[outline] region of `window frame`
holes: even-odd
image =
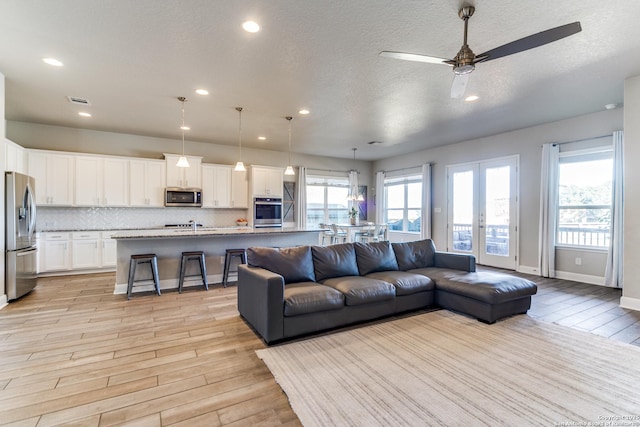
[[[307,175],[307,182],[305,182],[305,191],[307,191],[308,187],[319,187],[323,188],[323,205],[322,209],[309,207],[309,200],[307,196],[306,214],[307,218],[307,224],[314,224],[316,221],[310,221],[309,213],[321,211],[323,212],[323,218],[319,223],[329,224],[339,222],[348,222],[348,207],[342,208],[329,208],[329,188],[343,188],[348,191],[349,187],[348,176],[327,175],[311,173]],[[344,211],[345,221],[334,221],[330,219],[330,212],[338,212],[340,211]],[[311,183],[308,181],[314,181]]]
[[[563,159],[584,157],[585,159],[581,161],[575,161],[570,163],[581,163],[595,160],[599,157],[604,158],[612,158],[613,152],[613,147],[609,145],[605,146],[598,146],[586,149],[570,150],[559,153],[558,163],[557,194],[556,222],[555,239],[556,240],[555,247],[563,249],[573,249],[597,252],[607,252],[608,250],[610,237],[604,236],[605,244],[597,246],[593,245],[565,243],[560,241],[560,230],[561,226],[560,221],[561,211],[570,209],[599,210],[607,210],[612,211],[612,195],[610,195],[610,202],[608,205],[604,204],[582,204],[560,205],[560,189],[561,185],[560,178],[560,168],[563,162]],[[610,234],[611,222],[609,221],[607,232]],[[613,170],[611,170],[611,176],[613,181]],[[584,230],[577,233],[584,233]]]
[[[416,210],[422,214],[422,197],[420,197],[420,206],[408,206],[409,202],[409,184],[420,184],[421,187],[424,186],[423,178],[421,173],[413,172],[400,175],[389,176],[384,178],[384,202],[383,213],[384,221],[388,226],[388,233],[399,233],[420,235],[423,230],[409,231],[409,212]],[[399,187],[403,186],[403,194],[404,206],[401,208],[388,208],[389,196],[389,187]],[[389,211],[402,211],[402,230],[396,230],[391,228],[389,222]],[[420,188],[420,194],[422,194],[423,188]],[[422,228],[422,222],[419,227]]]

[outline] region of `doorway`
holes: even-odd
[[[447,209],[448,213],[447,228],[448,251],[475,255],[478,264],[516,270],[518,233],[517,227],[518,213],[518,156],[502,158],[467,164],[447,166]]]

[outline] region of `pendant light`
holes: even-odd
[[[360,202],[365,200],[363,195],[359,193],[359,190],[357,184],[355,185],[350,185],[349,193],[347,197],[347,200],[358,201]],[[355,156],[357,148],[352,148],[353,152],[353,167],[352,171],[357,174],[356,164],[356,160]]]
[[[241,172],[247,171],[242,161],[242,114],[243,108],[241,107],[234,108],[238,111],[239,115],[238,135],[239,145],[239,159],[235,166],[234,171]]]
[[[186,98],[181,96],[177,98],[181,103],[182,122],[180,128],[182,132],[182,156],[180,156],[176,165],[178,167],[190,167],[189,163],[184,153],[184,145],[185,147],[184,138],[185,131],[189,128],[185,126],[184,115],[184,105],[187,100]]]
[[[291,143],[292,139],[291,120],[294,118],[291,116],[286,116],[285,119],[289,122],[288,135],[288,143],[289,157],[289,161],[288,165],[285,170],[284,175],[288,175],[291,176],[295,175],[295,172],[292,166],[291,157]]]

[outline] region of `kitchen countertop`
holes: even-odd
[[[136,239],[167,238],[204,237],[238,235],[256,235],[279,234],[310,232],[321,232],[323,229],[312,228],[285,227],[281,228],[258,228],[243,226],[241,227],[200,227],[196,230],[190,229],[169,229],[161,228],[149,229],[127,230],[120,231],[111,237],[114,239]]]

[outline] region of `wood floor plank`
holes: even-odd
[[[254,350],[266,346],[238,315],[236,304],[236,287],[223,288],[212,284],[208,292],[195,288],[183,293],[168,291],[159,296],[150,293],[136,296],[129,301],[122,295],[113,295],[115,274],[99,274],[40,278],[34,291],[0,311],[0,424],[29,426],[62,425],[94,426],[99,425],[190,426],[300,425],[284,394]],[[513,273],[536,281],[540,291],[533,298],[529,315],[548,322],[554,322],[588,330],[622,341],[640,345],[640,313],[619,308],[620,290],[563,280],[543,278]]]

